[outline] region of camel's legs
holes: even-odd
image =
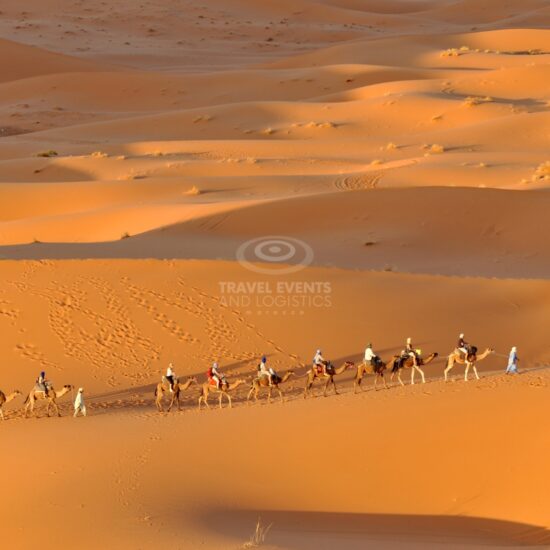
[[[5,420],[4,415],[2,408],[0,408],[0,418],[3,420]]]
[[[229,408],[232,408],[232,399],[230,395],[228,394],[226,394],[228,400],[229,406]]]
[[[172,408],[174,404],[175,396],[177,394],[173,393],[172,394],[169,406],[168,407],[167,412],[171,412]]]
[[[418,367],[419,366],[414,366],[413,369],[413,373],[415,369],[416,370],[420,373],[422,379],[422,383],[425,383],[425,376],[423,370]]]
[[[400,368],[397,372],[398,380],[402,387],[403,385],[404,387],[404,384],[401,378],[401,370]]]
[[[281,405],[283,402],[284,404],[284,400],[282,392],[278,386],[276,388],[279,394],[280,398]]]
[[[201,410],[201,404],[203,401],[207,409],[211,408],[208,402],[208,394],[207,392],[205,396],[204,392],[199,398],[199,410]]]
[[[308,378],[306,381],[306,384],[304,394],[304,398],[305,400],[308,396],[309,390],[311,387],[311,383],[309,377]]]
[[[272,391],[272,386],[269,386],[268,394],[268,398],[267,399],[269,405],[271,403]]]
[[[464,381],[468,381],[468,374],[470,366],[470,363],[468,362],[466,362],[465,371]]]
[[[448,374],[451,370],[453,368],[454,364],[450,363],[449,364],[445,369],[444,372],[444,381],[447,382],[448,380]]]
[[[416,367],[415,368],[414,364],[411,370],[411,384],[413,385],[415,384],[414,379]]]
[[[255,388],[254,389],[254,385],[250,390],[247,396],[247,404],[250,405],[250,399],[253,393]]]
[[[56,412],[58,417],[62,417],[61,416],[58,405],[57,404],[55,401],[52,401],[51,403],[53,406]]]
[[[223,396],[223,392],[220,392],[219,399],[219,408],[221,409],[223,408],[222,401]]]
[[[383,372],[382,371],[381,375],[380,375],[384,384],[384,389],[387,389],[388,386],[387,385],[385,377]]]
[[[481,379],[480,378],[477,371],[475,364],[473,364],[472,367],[477,380]]]

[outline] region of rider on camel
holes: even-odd
[[[173,365],[174,364],[170,363],[167,369],[165,377],[168,382],[169,382],[170,388],[170,392],[173,393],[173,390],[175,382],[175,373],[173,369]]]
[[[467,359],[469,354],[470,354],[470,345],[465,341],[464,337],[464,333],[459,334],[459,339],[457,345],[457,349],[464,354],[465,359]]]
[[[324,359],[321,349],[317,349],[316,353],[313,359],[313,365],[314,369],[318,374],[322,373],[326,375],[328,374],[327,369],[330,363],[329,361]]]
[[[376,367],[376,363],[378,359],[378,357],[375,353],[372,348],[372,344],[370,343],[369,343],[365,351],[364,360],[365,365],[369,364]]]
[[[266,356],[263,356],[259,365],[258,366],[258,375],[260,379],[263,376],[267,376],[268,380],[269,386],[272,386],[277,375],[273,368],[267,368],[267,360]]]
[[[48,383],[46,379],[46,374],[43,370],[37,379],[36,383],[39,390],[39,391],[43,391],[46,395],[47,394],[48,388]]]
[[[225,381],[225,376],[221,373],[219,371],[219,367],[217,362],[214,362],[211,368],[209,369],[208,374],[209,379],[213,380],[214,381],[217,388],[217,389],[221,389],[221,385],[226,382]]]
[[[416,351],[412,343],[412,339],[409,337],[406,342],[406,348],[402,352],[400,359],[400,367],[406,361],[408,357],[412,357],[414,366],[418,366],[418,356]]]

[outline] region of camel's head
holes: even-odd
[[[22,392],[19,390],[14,390],[13,393],[13,395],[17,396],[22,395]]]
[[[288,370],[287,373],[290,377],[291,376],[295,374],[295,371],[291,369],[292,370]]]
[[[437,353],[439,352],[433,352],[432,354],[433,358],[437,358],[439,354]]]
[[[345,367],[348,368],[354,367],[355,365],[356,364],[352,361],[346,361],[345,363]]]
[[[197,383],[197,379],[196,376],[192,376],[188,378],[188,381],[192,384]]]
[[[64,385],[63,388],[64,389],[68,391],[69,391],[73,390],[73,386],[69,384],[70,385]]]

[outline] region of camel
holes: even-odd
[[[207,408],[210,408],[208,398],[210,393],[219,393],[219,409],[223,408],[222,401],[223,396],[226,396],[229,404],[229,408],[232,408],[232,400],[229,392],[233,391],[238,387],[247,381],[240,379],[230,384],[224,382],[219,389],[214,385],[207,381],[202,385],[201,392],[199,399],[199,410],[201,410],[201,405],[203,401]]]
[[[285,383],[294,373],[294,371],[290,370],[285,373],[283,377],[276,376],[271,385],[269,383],[268,377],[265,375],[257,377],[252,381],[252,385],[247,397],[247,402],[248,404],[253,394],[256,403],[257,402],[259,393],[262,387],[268,387],[268,398],[267,396],[268,403],[271,403],[272,390],[275,389],[279,394],[281,403],[284,403],[283,395],[279,387],[280,385]]]
[[[357,368],[356,375],[354,382],[354,393],[357,393],[361,386],[362,380],[365,374],[375,374],[374,385],[374,389],[377,390],[377,385],[379,378],[384,382],[384,388],[387,388],[387,384],[384,376],[384,372],[387,367],[385,362],[378,360],[375,367],[371,364],[364,361],[358,364]]]
[[[186,382],[182,383],[177,380],[174,385],[170,403],[166,412],[170,412],[175,402],[177,403],[178,411],[181,410],[180,399],[181,393],[189,388],[193,384],[197,382],[196,377],[189,377]],[[163,412],[163,407],[162,402],[165,393],[170,393],[170,386],[164,375],[161,381],[157,386],[155,390],[155,402],[159,412]]]
[[[456,363],[466,365],[465,370],[464,380],[468,382],[468,373],[471,366],[478,381],[480,379],[475,365],[477,361],[481,361],[494,352],[492,348],[487,348],[484,352],[477,356],[477,348],[472,348],[476,351],[468,355],[465,359],[460,352],[456,348],[448,357],[447,364],[444,373],[444,379],[446,383],[448,380],[448,374]]]
[[[425,376],[423,370],[419,368],[419,365],[426,365],[428,364],[438,357],[438,353],[434,352],[425,359],[420,357],[418,360],[418,365],[415,365],[412,357],[408,357],[400,363],[400,356],[395,354],[388,364],[388,366],[391,370],[391,380],[393,380],[394,375],[397,373],[399,383],[404,386],[403,380],[402,382],[400,372],[403,368],[411,368],[411,384],[414,384],[415,371],[419,372],[422,379],[422,383],[425,383]]]
[[[62,397],[73,389],[73,385],[66,385],[59,391],[55,391],[54,387],[48,387],[47,392],[33,388],[25,401],[25,417],[28,417],[29,410],[34,417],[34,408],[36,401],[44,399],[48,400],[47,409],[47,413],[50,417],[50,407],[53,406],[59,418],[61,415],[56,400]]]
[[[326,380],[323,395],[325,398],[327,395],[328,387],[332,384],[335,394],[339,395],[334,380],[334,376],[342,374],[349,368],[354,366],[354,363],[350,361],[346,361],[340,368],[334,368],[328,362],[326,366],[327,368],[321,372],[315,366],[308,370],[306,374],[307,379],[304,394],[304,398],[307,398],[315,380],[325,378]]]
[[[4,392],[0,391],[0,419],[5,420],[3,409],[4,404],[8,403],[14,399],[22,393],[18,390],[14,390],[11,394],[6,395]]]

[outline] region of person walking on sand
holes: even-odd
[[[87,416],[87,412],[86,407],[84,401],[83,392],[84,392],[83,388],[79,388],[77,394],[74,404],[74,418],[76,418],[80,412],[85,418]]]
[[[518,374],[518,370],[517,366],[519,359],[517,353],[517,349],[514,345],[511,349],[508,360],[508,364],[506,370],[506,374]]]

